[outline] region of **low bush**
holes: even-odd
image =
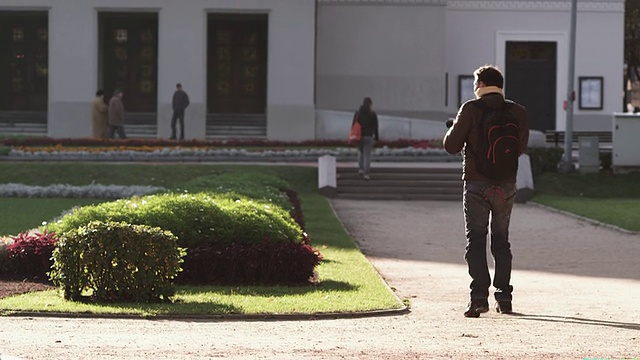
[[[241,196],[273,203],[285,209],[289,209],[291,205],[286,195],[282,190],[289,188],[288,182],[273,175],[256,172],[231,173],[225,173],[213,176],[202,176],[180,185],[178,191],[197,192],[205,192],[219,194],[231,194],[231,197]]]
[[[26,279],[44,280],[48,278],[48,274],[53,263],[51,257],[56,244],[58,240],[55,234],[51,232],[44,231],[43,233],[35,232],[23,232],[16,236],[11,237],[12,243],[6,246],[0,253],[0,257],[5,258],[0,261],[0,272],[4,277]]]
[[[557,172],[559,163],[561,160],[565,149],[557,147],[538,147],[536,148],[530,148],[526,151],[530,158],[531,166],[533,175],[536,176],[548,172]]]
[[[202,176],[181,185],[177,191],[198,192],[212,192],[218,194],[226,194],[232,198],[239,197],[247,197],[273,203],[283,208],[288,210],[293,219],[304,229],[304,222],[299,200],[295,191],[291,189],[288,183],[284,180],[273,175],[252,171],[254,172],[232,173],[228,173],[212,176]]]
[[[57,246],[53,253],[54,264],[51,273],[51,280],[63,288],[65,299],[77,301],[85,298],[83,294],[88,292],[92,300],[100,302],[126,301],[145,302],[168,301],[175,292],[172,282],[181,270],[181,266],[184,250],[178,247],[176,236],[159,228],[122,223],[95,221],[76,229],[62,233]]]
[[[13,270],[12,262],[7,252],[7,247],[14,241],[8,237],[0,237],[0,279],[8,277],[11,274],[15,273],[14,268]]]
[[[238,196],[234,198],[203,193],[194,194],[166,194],[119,200],[80,208],[64,216],[56,222],[47,224],[44,228],[59,234],[84,226],[94,220],[123,222],[162,228],[171,232],[178,238],[179,246],[188,248],[203,243],[257,243],[265,240],[277,242],[301,242],[303,234],[301,228],[292,218],[287,211],[271,203],[262,202]]]
[[[292,206],[290,213],[293,218],[298,224],[302,229],[305,229],[305,222],[302,210],[301,203],[300,199],[297,192],[292,189],[286,189],[285,191],[287,195]]]
[[[188,284],[279,284],[298,285],[308,283],[316,278],[314,270],[322,259],[320,253],[307,244],[285,242],[277,243],[264,241],[259,243],[205,244],[188,249],[183,271],[178,278],[176,282]]]
[[[600,165],[603,171],[604,170],[611,170],[612,164],[612,154],[610,151],[606,152],[601,151],[599,154]]]

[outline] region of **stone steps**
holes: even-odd
[[[422,167],[372,167],[369,180],[364,180],[357,172],[357,168],[340,166],[336,170],[336,198],[372,200],[441,200],[462,201],[462,191],[461,168],[446,166],[440,167],[436,166]]]

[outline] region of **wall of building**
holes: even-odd
[[[496,64],[504,69],[505,59],[504,49],[506,41],[555,41],[558,45],[556,100],[556,129],[565,129],[566,113],[562,108],[567,92],[571,2],[566,0],[544,1],[490,1],[461,0],[449,2],[447,14],[447,71],[449,75],[449,105],[446,110],[453,115],[457,109],[458,75],[471,74],[475,68],[487,63]],[[578,2],[575,68],[575,90],[578,97],[578,76],[604,76],[604,97],[602,110],[579,110],[577,99],[574,105],[573,130],[611,130],[612,112],[621,111],[623,82],[622,73],[624,38],[624,0],[595,1],[586,0]]]
[[[0,5],[0,11],[23,10],[49,10],[49,74],[48,135],[52,137],[87,137],[91,135],[90,104],[98,87],[98,13],[103,11],[116,12],[153,12],[158,14],[158,80],[158,136],[166,139],[170,134],[171,100],[177,82],[182,83],[192,102],[186,113],[186,138],[204,138],[206,122],[206,44],[207,14],[217,12],[240,13],[269,13],[267,113],[268,135],[271,139],[285,140],[313,138],[315,122],[313,97],[314,81],[315,1],[311,0],[226,0],[182,2],[170,0],[147,1],[143,0],[65,0],[4,0]]]
[[[446,0],[384,0],[368,1],[346,0],[318,0],[318,12],[316,86],[316,105],[318,109],[345,110],[355,110],[367,95],[373,99],[374,108],[380,113],[409,114],[426,118],[444,118],[445,76],[445,34]]]
[[[316,118],[315,109],[355,111],[364,96],[372,96],[375,109],[382,115],[394,115],[443,121],[457,110],[457,77],[485,63],[494,63],[504,67],[504,43],[509,40],[556,41],[558,45],[556,127],[564,130],[566,115],[562,108],[567,88],[570,0],[533,1],[416,0],[201,0],[182,2],[171,0],[1,0],[0,11],[35,10],[49,11],[49,77],[48,130],[51,137],[85,137],[91,135],[90,104],[98,85],[98,14],[102,11],[135,12],[157,12],[159,25],[158,64],[158,136],[165,139],[170,134],[171,98],[177,82],[181,82],[191,98],[191,105],[187,111],[186,138],[204,138],[206,122],[206,92],[207,14],[220,12],[239,13],[267,13],[269,17],[267,99],[267,137],[276,140],[303,140],[324,137],[326,117]],[[611,128],[611,113],[621,111],[624,20],[624,0],[580,0],[577,28],[575,79],[581,76],[602,76],[604,80],[604,106],[602,110],[580,110],[575,102],[574,130],[606,130]]]

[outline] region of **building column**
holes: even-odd
[[[90,137],[92,133],[91,116],[91,103],[95,95],[97,80],[97,12],[84,2],[68,2],[58,2],[49,12],[49,66],[48,137],[65,138]]]
[[[172,98],[177,83],[181,83],[190,100],[190,104],[185,113],[185,139],[206,139],[206,62],[207,50],[206,41],[207,19],[206,13],[200,8],[193,6],[186,6],[179,2],[172,2],[159,12],[158,50],[158,138],[169,138],[171,134]]]
[[[267,101],[267,136],[269,140],[279,140],[286,141],[315,139],[316,132],[315,125],[315,109],[314,98],[315,76],[314,71],[315,57],[315,7],[313,2],[304,2],[296,0],[272,10],[269,14]]]

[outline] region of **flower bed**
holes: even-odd
[[[124,161],[131,160],[142,161],[146,160],[155,161],[166,159],[193,160],[272,161],[294,161],[298,160],[309,161],[325,155],[335,156],[341,160],[353,160],[357,155],[357,149],[341,141],[322,141],[286,142],[259,140],[216,141],[202,141],[196,140],[177,143],[176,141],[136,139],[117,140],[70,139],[28,138],[30,139],[1,139],[0,144],[12,147],[5,158],[13,160],[89,160]],[[425,140],[398,140],[390,142],[378,142],[372,153],[374,159],[420,158],[438,156],[448,156],[438,142]]]

